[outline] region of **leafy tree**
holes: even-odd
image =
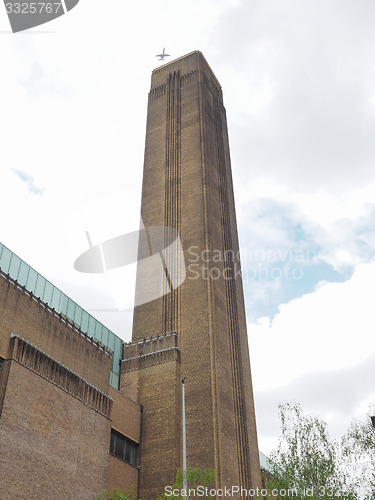
[[[375,500],[375,430],[368,416],[366,423],[356,420],[352,422],[347,433],[342,439],[342,453],[344,458],[347,471],[353,478],[353,483],[359,492],[362,500]]]
[[[330,500],[342,498],[346,500],[369,499],[375,500],[375,491],[374,482],[375,478],[374,457],[375,447],[374,428],[354,422],[340,443],[330,437],[327,431],[327,425],[321,418],[305,415],[299,405],[287,403],[279,406],[279,411],[281,422],[281,435],[277,449],[271,456],[275,466],[267,486],[273,498],[283,500],[290,498],[295,500],[308,499]],[[355,466],[358,462],[359,456],[365,464],[371,454],[373,458],[371,463],[365,472],[359,474]],[[369,488],[365,495],[365,487]],[[358,490],[359,485],[363,490]]]
[[[192,489],[196,489],[199,487],[203,487],[204,491],[202,491],[203,495],[199,495],[199,498],[211,499],[209,493],[210,489],[215,487],[215,470],[204,467],[187,467],[187,490]],[[157,500],[181,500],[185,497],[189,497],[188,492],[183,492],[183,478],[184,478],[182,469],[178,469],[175,482],[170,490],[179,494],[175,495],[167,495],[164,493],[159,496]]]
[[[209,490],[214,487],[215,477],[215,472],[213,469],[202,467],[192,467],[187,469],[187,481],[188,489],[196,488],[199,486],[204,488],[208,488],[208,494],[199,495],[199,498],[205,499],[212,499],[209,495]],[[104,492],[97,496],[97,500],[137,500],[137,496],[134,488],[126,491],[113,489],[112,490]],[[157,500],[180,500],[184,498],[183,485],[183,473],[182,469],[179,469],[176,474],[175,483],[171,486],[171,490],[181,493],[183,493],[176,496],[163,494],[160,495]]]

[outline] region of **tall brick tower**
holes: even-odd
[[[182,465],[181,410],[181,379],[186,376],[187,465],[215,468],[217,488],[238,485],[248,488],[260,486],[260,471],[244,303],[225,108],[220,84],[202,54],[196,51],[153,70],[149,96],[141,212],[144,228],[140,239],[132,342],[125,345],[120,389],[143,404],[142,442],[140,452],[140,497],[151,500],[164,491],[164,486],[173,484],[176,469]],[[172,229],[177,230],[181,238],[183,255]],[[155,261],[160,263],[160,279],[155,278]]]

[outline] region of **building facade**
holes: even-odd
[[[221,86],[202,54],[196,51],[153,70],[148,106],[137,277],[132,342],[125,343],[118,337],[4,246],[0,243],[0,468],[2,472],[2,498],[62,498],[89,499],[108,488],[126,489],[133,487],[141,499],[154,500],[174,481],[176,470],[182,466],[181,379],[186,377],[187,466],[210,467],[216,470],[216,489],[239,484],[247,489],[261,487],[261,480],[246,325],[226,118]],[[160,268],[155,268],[155,254]]]
[[[88,313],[4,246],[0,243],[0,443],[1,499],[26,498],[44,500],[69,498],[83,500],[94,499],[107,488],[138,488],[138,469],[135,456],[140,442],[141,405],[118,391],[119,377],[119,361],[122,355],[122,341]]]
[[[203,466],[215,468],[217,488],[239,484],[248,489],[261,484],[257,439],[235,210],[226,117],[221,86],[202,54],[196,51],[153,70],[148,106],[141,212],[143,232],[156,228],[173,228],[178,231],[183,254],[179,250],[179,242],[173,244],[167,230],[164,234],[164,245],[153,245],[152,234],[140,240],[133,329],[133,342],[125,347],[121,378],[121,390],[127,394],[127,386],[137,384],[138,400],[144,408],[140,457],[140,496],[152,499],[160,485],[173,483],[173,471],[181,465],[181,379],[186,376],[187,463],[191,466]],[[144,257],[158,251],[158,247],[169,249],[162,254],[165,273],[160,281],[159,298],[142,304],[153,278],[153,269],[144,262]]]

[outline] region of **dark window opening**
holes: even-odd
[[[123,460],[131,464],[131,465],[135,465],[136,459],[136,451],[137,445],[128,439],[124,436],[113,430],[111,430],[110,453]]]

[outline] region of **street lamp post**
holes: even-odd
[[[186,432],[185,409],[185,382],[187,378],[188,377],[184,377],[182,380],[182,420],[183,442],[183,488],[186,492],[187,488],[187,473],[186,452]],[[184,499],[186,500],[187,498],[185,495]]]

